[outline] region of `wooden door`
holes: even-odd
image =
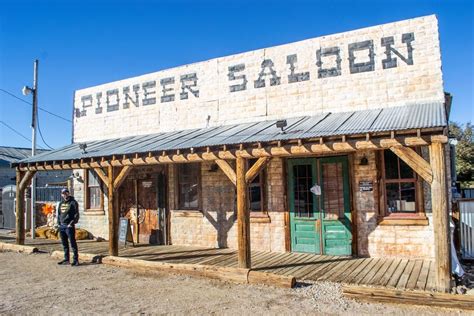
[[[311,158],[305,159],[288,159],[288,191],[290,211],[291,241],[291,245],[292,251],[299,252],[321,253],[320,224],[319,199],[315,194],[311,193],[310,189],[317,183],[317,176],[316,159]]]
[[[319,181],[322,191],[320,210],[321,211],[322,227],[321,231],[323,244],[323,253],[330,255],[351,255],[352,251],[352,243],[350,201],[349,186],[348,163],[347,155],[338,157],[320,158],[319,161]]]

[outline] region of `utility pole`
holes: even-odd
[[[32,156],[35,156],[36,152],[36,138],[37,116],[37,101],[38,95],[37,97],[38,74],[38,67],[39,61],[36,59],[34,62],[34,67],[33,96],[32,124]],[[31,218],[32,222],[31,223],[31,234],[33,239],[35,239],[36,212],[36,175],[34,175],[32,179],[31,188],[31,213],[32,211]]]
[[[32,129],[32,142],[31,155],[35,157],[36,151],[36,138],[37,116],[37,101],[38,71],[38,67],[39,61],[35,59],[34,63],[34,67],[33,88],[26,86],[23,87],[22,91],[25,96],[31,92],[33,97],[32,108],[32,121],[31,125]],[[33,240],[35,237],[36,213],[35,205],[36,203],[36,175],[32,177],[31,188],[31,233]]]

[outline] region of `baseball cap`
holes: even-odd
[[[61,194],[68,193],[69,193],[69,190],[67,188],[63,188],[61,191]]]

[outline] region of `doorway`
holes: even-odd
[[[288,192],[290,211],[291,250],[295,252],[302,252],[332,255],[351,255],[352,247],[352,227],[350,207],[348,164],[347,156],[339,156],[335,157],[287,159],[288,172]]]

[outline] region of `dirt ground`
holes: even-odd
[[[254,315],[327,314],[390,314],[394,315],[417,314],[423,315],[454,314],[466,315],[469,313],[449,309],[409,306],[359,303],[342,297],[339,285],[332,283],[320,283],[301,285],[294,289],[283,289],[261,286],[242,285],[176,275],[159,274],[147,275],[129,270],[104,265],[83,263],[78,267],[58,266],[55,259],[44,253],[28,255],[13,253],[0,253],[0,314],[85,314],[171,314],[182,315],[197,314]]]

